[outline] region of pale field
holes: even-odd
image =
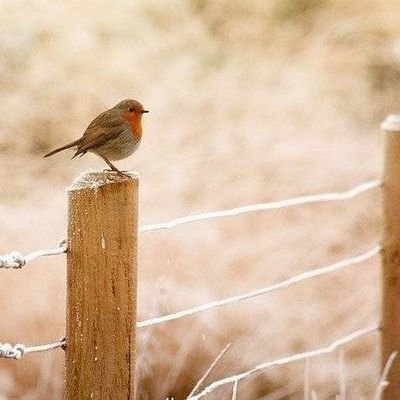
[[[4,0],[0,3],[0,85],[1,223],[0,254],[16,249],[25,252],[56,245],[66,234],[66,188],[83,170],[104,168],[103,162],[92,155],[71,161],[71,151],[43,160],[42,154],[79,136],[96,114],[124,98],[137,98],[151,111],[144,120],[145,136],[139,153],[117,165],[138,170],[141,176],[140,224],[164,221],[181,215],[346,188],[381,175],[382,137],[378,125],[387,113],[399,111],[400,67],[400,2],[385,0],[274,0],[164,1],[19,2]],[[380,238],[380,197],[376,191],[344,203],[305,206],[194,224],[161,233],[140,235],[139,320],[263,287],[290,276],[359,253],[373,246]],[[215,357],[231,341],[232,346],[208,378],[206,384],[271,359],[322,346],[343,335],[379,320],[380,286],[379,259],[258,298],[138,332],[138,391],[140,399],[184,399]],[[41,259],[20,271],[0,271],[0,342],[34,344],[53,342],[64,334],[65,296],[65,256]],[[0,399],[62,399],[63,387],[63,356],[61,350],[27,356],[20,361],[0,360]],[[372,334],[344,347],[347,399],[371,399],[379,377],[379,334]],[[286,367],[272,369],[240,383],[238,399],[302,399],[304,362]],[[339,352],[310,361],[310,383],[320,399],[333,399],[339,390]],[[208,398],[230,399],[232,388],[228,386]]]

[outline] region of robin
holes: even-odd
[[[72,159],[79,155],[82,156],[89,151],[98,155],[108,164],[111,169],[119,174],[123,173],[109,161],[120,160],[126,158],[134,153],[139,146],[142,134],[142,117],[143,113],[148,113],[140,102],[130,99],[122,101],[109,110],[105,111],[96,117],[89,125],[81,138],[54,150],[43,156],[47,157],[66,149],[76,147],[77,150]]]

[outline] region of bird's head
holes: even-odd
[[[119,112],[123,119],[125,119],[131,126],[134,131],[141,131],[141,124],[142,114],[150,112],[147,110],[145,110],[142,104],[136,100],[130,99],[126,99],[117,104],[114,108]]]
[[[148,113],[149,111],[144,109],[143,105],[138,101],[136,100],[131,99],[127,99],[118,103],[114,108],[115,108],[121,111],[125,114],[126,113],[141,115],[144,113]]]

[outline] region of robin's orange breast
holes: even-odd
[[[142,125],[141,121],[142,117],[142,114],[140,114],[129,112],[127,112],[123,114],[123,119],[127,122],[130,127],[135,138],[140,140],[142,135]]]

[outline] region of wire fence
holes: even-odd
[[[253,375],[270,368],[280,366],[299,361],[312,358],[333,352],[342,346],[379,329],[379,325],[375,324],[362,329],[357,330],[343,337],[332,342],[328,346],[300,353],[297,353],[291,356],[281,358],[263,363],[256,366],[251,369],[239,374],[230,376],[219,380],[215,381],[200,392],[199,393],[188,398],[188,400],[197,400],[202,398],[225,385],[232,384],[236,385],[236,389],[239,382]]]
[[[66,345],[66,338],[62,337],[59,341],[53,343],[41,345],[33,346],[25,346],[24,344],[20,344],[12,345],[8,343],[0,344],[0,358],[19,359],[26,354],[32,353],[43,352],[60,348],[64,348]]]
[[[379,187],[381,184],[381,180],[370,180],[342,192],[323,193],[292,198],[280,201],[261,203],[223,210],[201,213],[177,218],[164,223],[158,223],[141,226],[138,233],[144,233],[171,229],[180,226],[196,222],[199,222],[211,219],[231,217],[249,213],[286,208],[303,205],[327,202],[334,202],[348,200],[356,197],[366,192]],[[35,251],[25,256],[20,251],[14,251],[0,256],[0,268],[9,269],[19,269],[31,262],[43,256],[49,256],[62,254],[67,252],[67,241],[64,239],[59,242],[58,247],[51,249],[44,249]]]
[[[66,253],[67,247],[66,240],[61,240],[59,243],[57,248],[49,249],[44,249],[35,251],[24,256],[21,252],[17,251],[13,251],[7,254],[0,256],[0,268],[11,269],[20,269],[29,263],[41,257],[48,256],[57,255],[61,254]]]
[[[173,313],[154,317],[136,323],[136,327],[140,329],[191,316],[203,312],[225,306],[231,305],[289,287],[298,283],[357,265],[373,258],[379,254],[382,248],[381,244],[375,244],[363,253],[344,259],[329,265],[312,267],[308,271],[287,278],[279,282],[250,292],[221,299]],[[237,216],[249,213],[320,203],[345,201],[382,186],[380,180],[370,180],[344,191],[301,196],[280,201],[261,203],[234,208],[179,217],[168,222],[145,225],[139,228],[140,234],[170,229],[180,226],[203,221]],[[337,339],[325,347],[266,362],[255,366],[247,371],[218,380],[199,391],[204,379],[226,351],[228,347],[223,350],[190,394],[188,400],[196,400],[202,398],[223,386],[231,384],[233,389],[232,399],[236,398],[239,382],[259,372],[273,367],[311,358],[334,351],[339,347],[379,329],[379,323],[365,328],[357,330],[341,338]],[[56,248],[39,250],[25,255],[16,251],[0,256],[0,269],[19,269],[31,262],[41,257],[63,254],[67,252],[67,242],[63,239]],[[66,339],[62,338],[54,343],[36,346],[28,346],[21,344],[12,345],[8,343],[0,344],[0,358],[19,359],[27,354],[52,350],[66,347]],[[384,376],[379,384],[384,385]]]
[[[327,266],[311,268],[312,270],[296,275],[286,279],[280,282],[251,292],[236,296],[229,297],[224,299],[208,303],[174,313],[137,322],[137,328],[141,328],[155,325],[179,319],[205,311],[232,304],[245,300],[257,297],[281,289],[286,288],[303,281],[330,273],[359,264],[368,260],[376,256],[383,247],[380,245],[376,245],[369,250],[359,255],[345,259],[333,264]]]

